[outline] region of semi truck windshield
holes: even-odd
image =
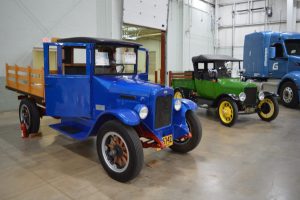
[[[300,56],[300,39],[287,39],[289,40],[285,40],[285,43],[288,56],[289,55],[295,55]]]

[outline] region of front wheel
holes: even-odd
[[[221,123],[226,126],[230,127],[234,125],[238,117],[238,108],[236,102],[234,102],[231,98],[227,97],[220,99],[218,106],[218,116]]]
[[[296,85],[292,82],[285,82],[280,88],[280,97],[282,102],[284,106],[292,108],[296,108],[297,107],[299,102],[298,97],[298,90]]]
[[[135,130],[131,127],[127,126],[116,120],[112,120],[105,123],[101,128],[98,133],[97,138],[97,148],[98,156],[101,162],[103,167],[111,178],[121,182],[126,182],[136,177],[140,172],[143,166],[144,161],[143,148],[140,140]]]
[[[169,147],[174,151],[180,153],[186,153],[192,150],[196,147],[197,147],[201,140],[202,135],[202,131],[201,124],[199,119],[194,111],[189,110],[189,111],[186,112],[186,121],[189,128],[189,130],[192,136],[193,137],[185,139],[179,140],[181,139],[175,140],[173,141],[173,145]]]
[[[279,108],[277,99],[276,99],[272,96],[267,96],[269,97],[265,97],[265,99],[259,102],[258,107],[258,114],[260,118],[264,121],[265,121],[269,122],[273,120],[277,117],[279,112]]]

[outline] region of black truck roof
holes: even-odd
[[[192,61],[193,63],[206,62],[225,61],[242,61],[239,59],[237,59],[230,56],[224,55],[216,55],[210,54],[212,55],[204,54],[206,55],[201,55],[193,57],[192,56]]]
[[[133,46],[141,46],[141,44],[134,42],[126,41],[122,40],[110,39],[101,38],[85,37],[74,37],[70,38],[66,38],[58,39],[57,42],[61,42],[63,43],[67,42],[78,43],[92,43],[105,45],[116,45]]]

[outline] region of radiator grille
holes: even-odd
[[[170,95],[166,96],[161,96],[157,97],[156,101],[155,118],[155,129],[161,128],[162,127],[167,126],[171,124],[172,107],[172,103],[173,97]]]
[[[246,95],[246,99],[244,103],[246,105],[256,105],[257,93],[257,88],[245,88],[244,91]]]

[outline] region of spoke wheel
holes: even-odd
[[[22,99],[19,106],[19,117],[20,123],[24,123],[28,134],[34,133],[38,133],[40,125],[40,114],[37,106],[32,100],[25,98],[26,99]]]
[[[29,129],[30,125],[31,118],[30,116],[30,112],[28,106],[26,104],[22,104],[20,107],[20,119],[21,123],[24,123],[26,127],[26,129]]]
[[[109,132],[104,135],[102,142],[102,153],[105,161],[109,167],[111,169],[114,171],[119,173],[125,171],[128,166],[129,162],[129,157],[128,148],[124,140],[118,133],[114,132]]]
[[[176,92],[175,90],[174,98],[177,99],[182,99],[183,97],[182,93],[178,90]]]
[[[237,118],[238,114],[238,109],[236,104],[231,98],[227,97],[226,98],[222,98],[219,103],[218,110],[218,115],[220,120],[223,125],[231,127],[229,126],[232,126],[234,124]]]
[[[270,96],[269,96],[264,99],[265,100],[260,101],[258,105],[258,110],[259,108],[258,114],[261,119],[265,121],[271,121],[275,119],[278,115],[279,111],[279,108],[277,100],[274,97]]]
[[[116,120],[111,120],[106,122],[102,125],[98,131],[97,138],[97,150],[99,158],[103,167],[110,177],[118,181],[122,182],[126,182],[136,177],[140,172],[143,166],[144,159],[142,143],[141,142],[136,131],[132,127],[124,125],[124,124]]]

